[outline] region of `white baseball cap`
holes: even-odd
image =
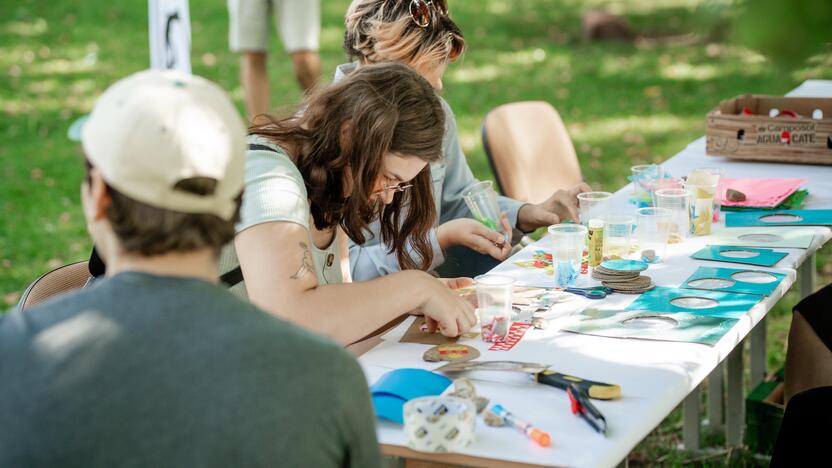
[[[80,128],[80,139],[87,158],[108,184],[126,196],[154,207],[187,213],[212,214],[229,221],[235,213],[237,198],[244,188],[244,164],[246,145],[246,128],[238,112],[225,92],[217,85],[203,78],[177,71],[148,70],[131,75],[110,86],[97,100],[90,115],[69,129],[71,134]],[[214,179],[218,182],[212,194],[200,195],[177,189],[176,184],[183,180],[197,177]]]

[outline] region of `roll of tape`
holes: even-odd
[[[427,452],[453,452],[462,449],[473,441],[476,416],[475,406],[472,401],[454,397],[421,397],[407,402],[404,407],[404,427],[408,440],[409,447],[415,450]]]

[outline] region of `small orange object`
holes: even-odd
[[[529,437],[543,447],[547,447],[551,445],[551,439],[550,435],[546,432],[539,429],[532,429],[529,435]]]

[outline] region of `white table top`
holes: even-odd
[[[623,398],[613,401],[595,401],[596,405],[606,418],[609,428],[606,438],[596,433],[582,420],[570,414],[568,396],[563,391],[531,382],[526,375],[507,373],[469,373],[465,376],[474,380],[479,393],[504,405],[507,409],[550,433],[553,441],[552,447],[542,449],[513,429],[488,427],[478,421],[476,442],[461,453],[479,457],[533,464],[561,466],[615,466],[693,390],[698,386],[768,312],[794,283],[797,269],[803,261],[832,237],[829,227],[815,227],[815,237],[811,249],[778,249],[790,253],[771,270],[788,274],[775,292],[757,304],[713,347],[702,344],[607,338],[558,331],[557,319],[545,330],[531,329],[512,351],[487,351],[485,344],[478,341],[464,341],[480,349],[482,360],[517,360],[550,364],[553,370],[582,377],[621,385]],[[678,177],[697,167],[723,167],[726,177],[804,177],[811,193],[806,208],[832,208],[832,166],[814,166],[742,162],[706,155],[703,136],[662,165]],[[359,360],[371,384],[390,369],[408,367],[432,370],[438,366],[420,359],[428,345],[397,343],[409,320],[389,333],[383,343],[361,356]],[[720,266],[716,263],[693,260],[688,256],[708,243],[706,238],[695,238],[684,243],[670,246],[664,263],[652,266],[648,272],[658,286],[678,286],[700,265]],[[381,420],[376,428],[379,440],[382,444],[407,445],[401,426]],[[789,94],[795,96],[832,96],[832,81],[809,80]],[[626,307],[636,296],[617,294],[592,304],[607,308]],[[627,201],[631,188],[626,187],[616,193],[614,203],[623,210],[635,210]]]

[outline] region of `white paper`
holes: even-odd
[[[174,69],[191,73],[190,51],[191,43],[191,33],[188,0],[149,0],[148,4],[149,12],[149,37],[151,68],[156,69]]]

